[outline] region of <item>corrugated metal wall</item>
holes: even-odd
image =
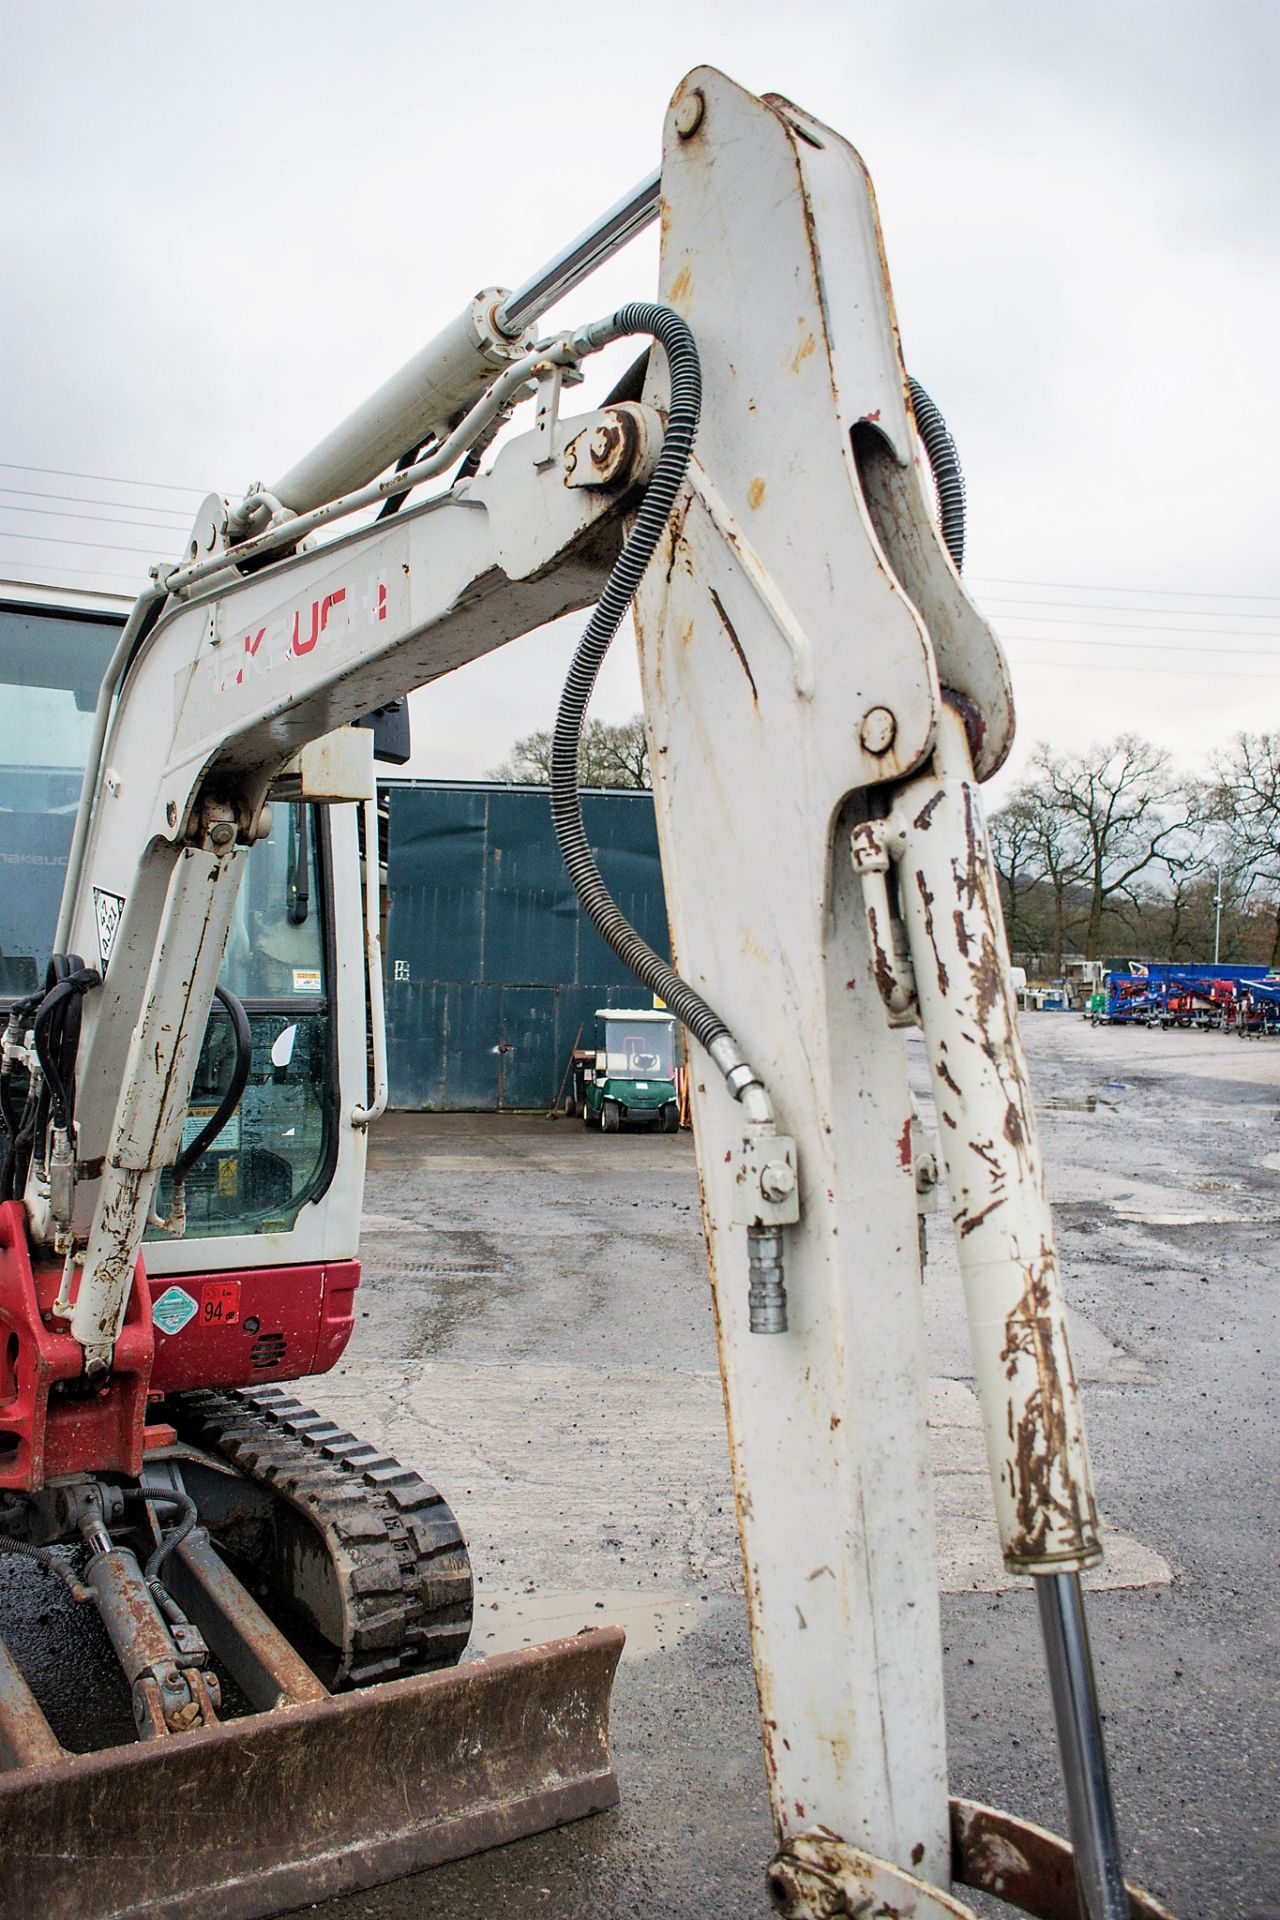
[[[548,1107],[555,1095],[580,1026],[583,1045],[591,1044],[594,1011],[601,1005],[649,1004],[647,996],[581,915],[555,843],[546,789],[441,783],[389,788],[388,917],[385,957],[390,1103],[396,1107],[432,1110]],[[604,879],[630,923],[665,957],[669,947],[652,800],[648,792],[610,791],[584,794],[584,823]]]

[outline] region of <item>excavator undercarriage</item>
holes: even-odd
[[[2,1639],[0,1646],[0,1910],[64,1920],[139,1914],[246,1920],[485,1848],[615,1804],[618,1792],[608,1753],[608,1699],[623,1635],[611,1627],[460,1668],[471,1625],[472,1582],[465,1544],[449,1507],[427,1482],[272,1386],[252,1392],[198,1391],[161,1402],[141,1481],[79,1477],[3,1504],[4,1545],[80,1606],[95,1603],[130,1691],[137,1747],[75,1752],[98,1717],[90,1700],[52,1725]]]

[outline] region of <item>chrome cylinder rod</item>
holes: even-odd
[[[651,223],[659,213],[661,174],[656,169],[519,287],[505,297],[494,313],[495,324],[502,333],[515,338],[533,321]]]
[[[1103,1739],[1079,1575],[1074,1572],[1038,1575],[1033,1579],[1044,1641],[1075,1861],[1077,1892],[1082,1920],[1128,1920],[1130,1909],[1122,1875],[1115,1813]]]

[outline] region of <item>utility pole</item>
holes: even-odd
[[[1222,869],[1220,864],[1215,868],[1216,878],[1216,885],[1214,902],[1215,910],[1215,930],[1214,963],[1215,967],[1219,964],[1220,954],[1221,915],[1223,902],[1221,885]]]

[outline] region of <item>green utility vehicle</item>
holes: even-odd
[[[605,1132],[617,1132],[624,1121],[642,1123],[674,1134],[679,1128],[679,1103],[675,1079],[676,1041],[674,1017],[662,1010],[597,1009],[597,1048],[576,1053],[573,1082],[564,1106],[580,1114],[586,1126],[597,1125]]]

